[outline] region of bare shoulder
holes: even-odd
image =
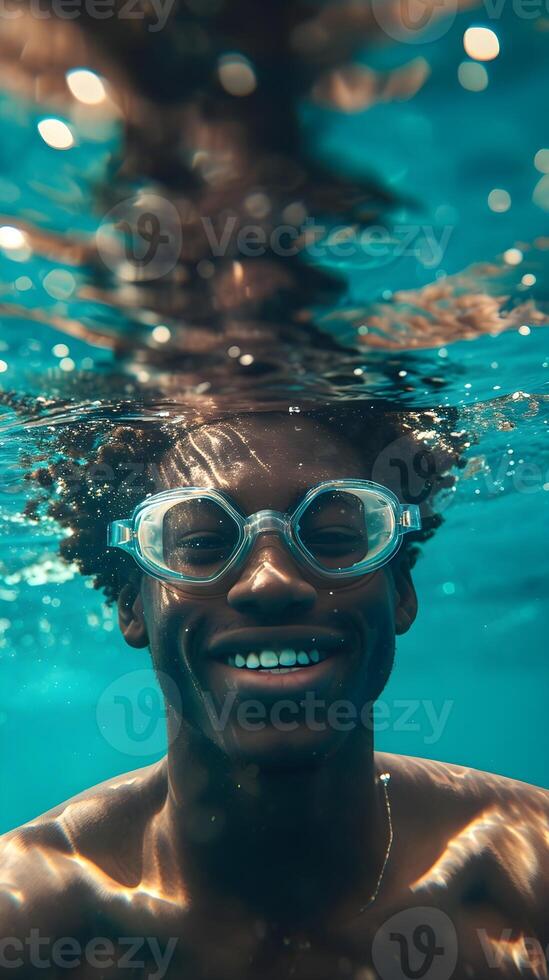
[[[484,891],[515,915],[519,911],[533,923],[537,923],[544,936],[547,931],[546,910],[549,904],[549,791],[517,780],[467,767],[435,761],[380,753],[377,757],[378,765],[392,773],[391,790],[397,808],[403,813],[413,839],[430,854],[425,873],[417,882],[418,889],[454,885],[479,895]]]
[[[377,765],[391,772],[400,783],[404,792],[416,792],[442,806],[447,800],[453,805],[461,805],[465,808],[488,805],[527,808],[534,814],[547,814],[549,807],[549,790],[515,779],[470,767],[423,758],[385,753],[376,753]]]
[[[73,908],[80,914],[87,893],[92,894],[99,878],[119,882],[129,873],[142,849],[143,838],[152,816],[162,805],[166,782],[163,762],[113,778],[87,790],[0,838],[0,927],[10,926],[10,935],[17,935],[24,914],[30,921],[46,923],[58,918],[60,910],[55,899],[62,903],[63,915],[69,918]]]

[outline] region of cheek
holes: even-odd
[[[195,640],[196,634],[200,627],[200,604],[154,580],[150,580],[142,591],[144,612],[149,636],[151,655],[155,672],[166,702],[171,710],[168,716],[168,739],[176,737],[182,722],[198,728],[203,727],[203,709],[200,696],[197,692],[197,683],[192,667],[187,658],[189,648]]]
[[[173,676],[174,672],[180,673],[182,664],[182,653],[186,646],[184,642],[187,632],[190,633],[192,621],[196,616],[196,603],[174,590],[153,579],[147,579],[142,588],[143,607],[150,643],[151,654],[155,667]]]
[[[396,631],[395,611],[396,607],[396,593],[392,574],[384,568],[373,575],[370,587],[366,588],[361,613],[366,633],[367,671],[367,700],[376,702],[387,683],[394,663]]]
[[[396,596],[394,583],[392,575],[383,568],[356,583],[342,589],[334,591],[330,598],[334,611],[353,620],[359,629],[370,634],[377,634],[384,637],[395,634],[395,602]]]

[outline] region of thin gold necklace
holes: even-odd
[[[379,893],[384,876],[391,852],[394,834],[393,830],[391,806],[389,797],[388,786],[392,775],[386,771],[378,776],[378,782],[382,783],[386,807],[388,830],[388,843],[382,865],[374,891],[368,900],[365,905],[361,906],[357,915],[364,914],[375,902]]]
[[[358,913],[350,920],[353,921],[369,909],[373,905],[377,898],[384,876],[391,852],[394,834],[393,831],[391,807],[388,790],[388,784],[391,778],[391,774],[387,771],[382,773],[377,777],[378,781],[383,787],[387,817],[388,831],[388,843],[379,875],[373,892],[366,904],[360,907]]]

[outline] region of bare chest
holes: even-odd
[[[188,980],[410,980],[415,977],[430,980],[464,980],[492,977],[507,980],[526,976],[549,978],[546,954],[533,934],[518,930],[491,904],[467,904],[447,892],[420,899],[408,892],[387,903],[379,905],[337,927],[329,923],[320,928],[296,929],[269,921],[261,915],[229,918],[190,908],[182,916],[174,910],[130,910],[110,923],[109,936],[115,949],[112,972],[104,973],[105,978],[122,974],[142,980],[178,980],[183,976]]]

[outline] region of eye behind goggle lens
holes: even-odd
[[[395,521],[393,511],[388,501],[371,490],[325,490],[314,496],[300,517],[296,529],[296,535],[300,544],[314,561],[327,570],[337,571],[350,570],[355,566],[367,561],[373,562],[390,547],[395,537]]]
[[[166,504],[146,515],[139,530],[139,538],[142,555],[156,566],[191,579],[206,580],[218,574],[232,558],[241,540],[240,527],[230,513],[214,500],[207,497],[194,497]]]

